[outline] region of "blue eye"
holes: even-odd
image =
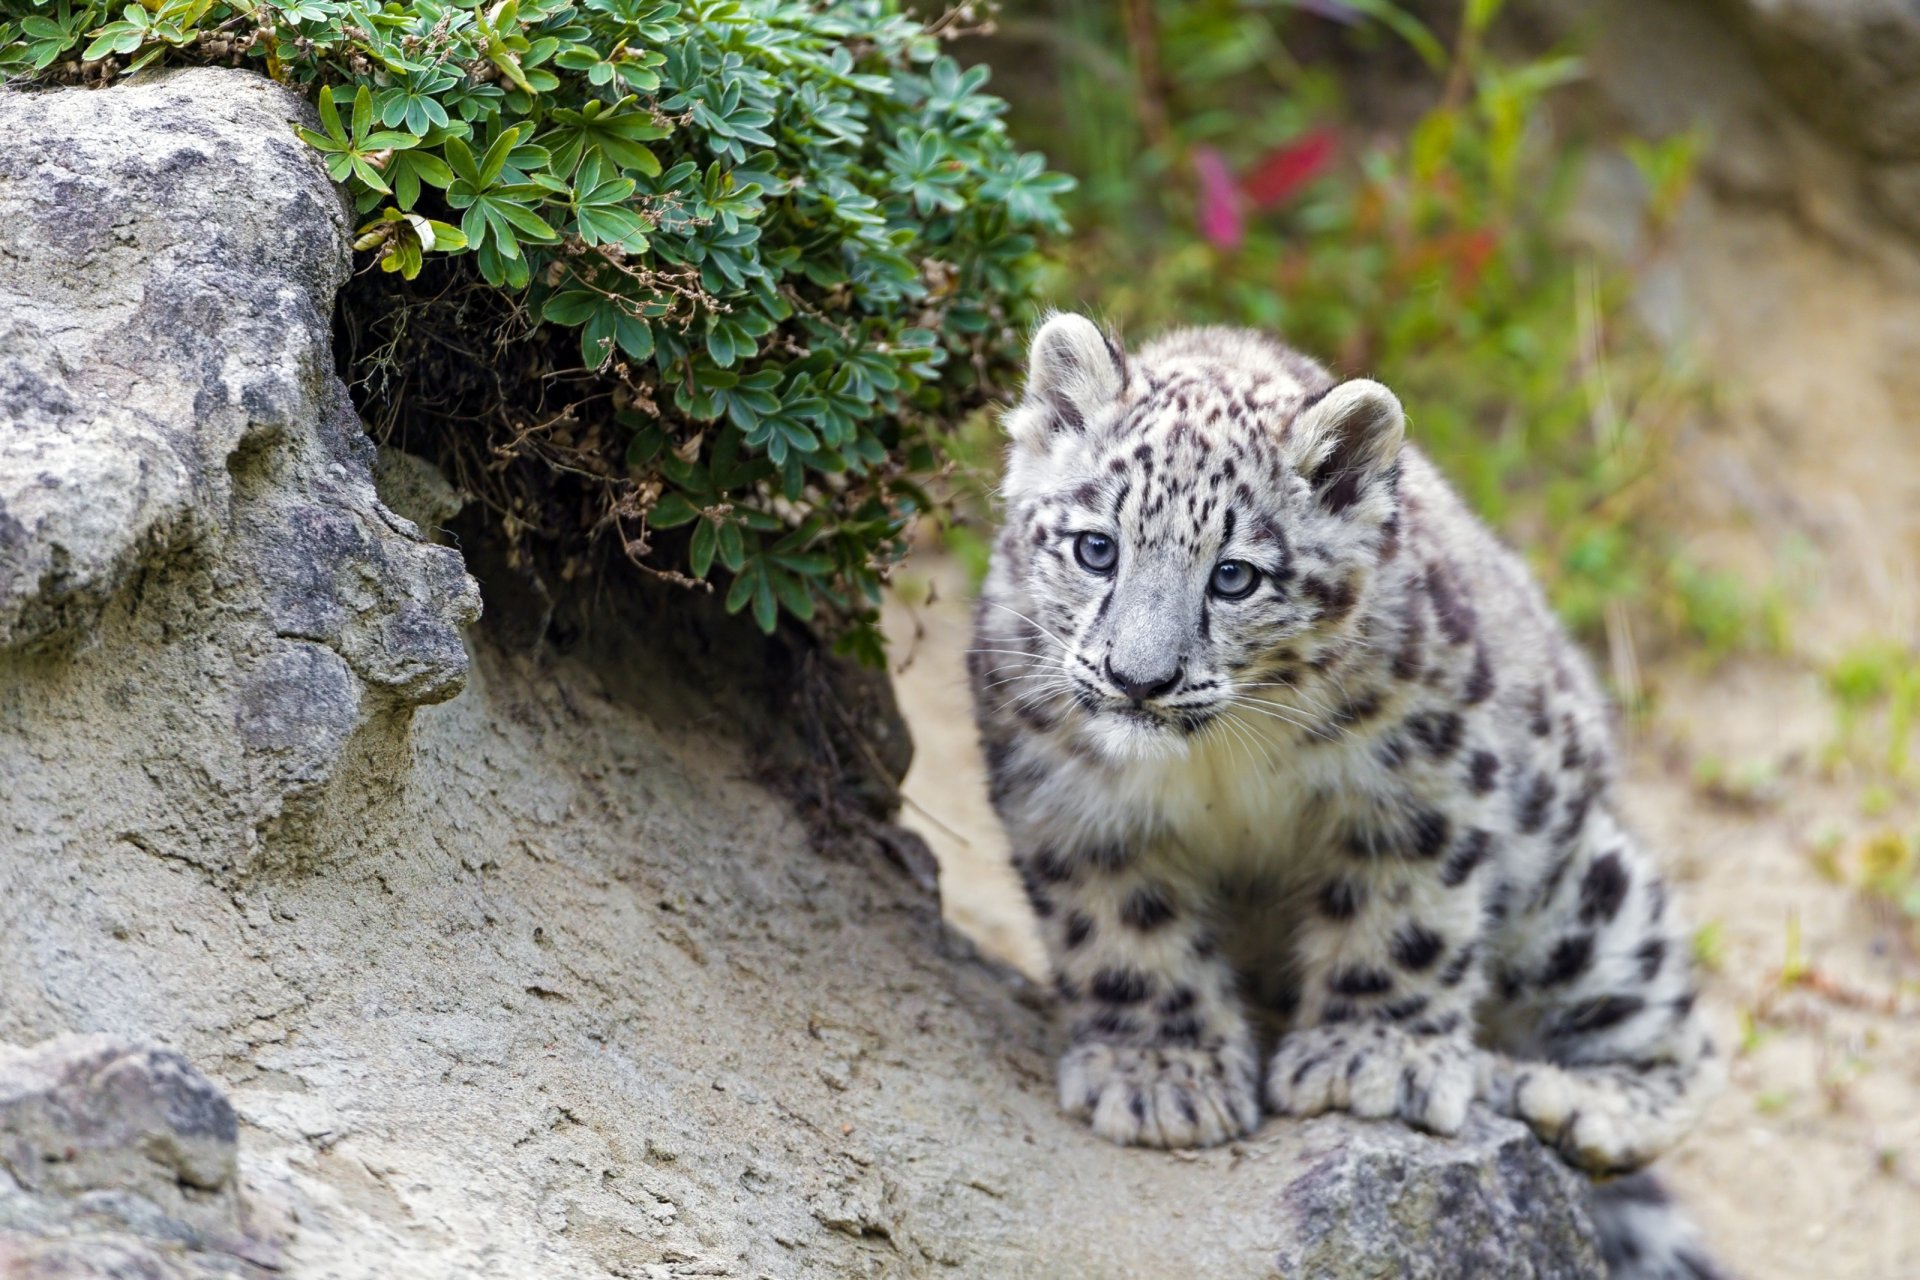
[[[1117,562],[1118,550],[1116,541],[1107,535],[1095,532],[1083,532],[1077,536],[1074,546],[1076,558],[1085,569],[1096,574],[1105,574],[1111,572]]]
[[[1227,599],[1240,599],[1250,594],[1258,584],[1260,577],[1259,571],[1246,562],[1235,560],[1225,560],[1216,565],[1212,573],[1209,586],[1214,595]]]

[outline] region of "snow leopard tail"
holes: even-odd
[[[1597,1230],[1602,1256],[1609,1270],[1610,1280],[1731,1280],[1731,1276],[1711,1259],[1701,1243],[1700,1233],[1653,1174],[1641,1172],[1596,1183],[1588,1205]]]

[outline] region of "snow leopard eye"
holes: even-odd
[[[1250,594],[1258,583],[1260,576],[1258,570],[1246,562],[1235,560],[1225,560],[1216,565],[1211,576],[1209,587],[1213,594],[1224,599],[1240,599]]]
[[[1111,572],[1117,562],[1118,550],[1116,541],[1107,535],[1095,532],[1083,532],[1077,536],[1074,546],[1076,558],[1082,567],[1093,573],[1104,574]]]

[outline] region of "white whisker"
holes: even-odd
[[[1072,647],[1056,634],[1023,613],[997,601],[989,600],[985,603],[1014,615],[1034,627],[1042,634],[1060,646],[1063,652],[1072,654]]]

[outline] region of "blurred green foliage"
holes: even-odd
[[[106,84],[149,65],[193,63],[250,67],[304,92],[317,104],[319,129],[298,128],[364,217],[355,248],[393,276],[392,294],[440,301],[439,332],[427,304],[386,326],[378,359],[415,368],[356,381],[411,388],[409,404],[376,406],[422,430],[433,405],[447,405],[442,434],[471,434],[482,479],[501,448],[558,476],[586,477],[595,500],[568,506],[527,491],[494,504],[512,532],[577,543],[611,530],[634,560],[682,581],[726,573],[728,610],[747,609],[770,632],[782,610],[806,620],[827,603],[857,650],[878,657],[873,621],[882,574],[908,517],[924,504],[913,478],[931,465],[928,434],[988,394],[1017,352],[1040,270],[1036,234],[1064,229],[1056,199],[1072,182],[1011,144],[984,68],[963,69],[939,47],[961,19],[951,12],[926,24],[892,0],[493,0],[471,7],[439,0],[0,0],[0,77],[12,84]],[[488,366],[424,385],[420,369],[447,345]],[[496,291],[493,308],[443,305],[465,280]],[[687,528],[655,546],[653,530]]]
[[[1661,496],[1662,449],[1707,390],[1682,360],[1647,339],[1628,316],[1637,262],[1609,261],[1568,236],[1567,214],[1590,150],[1554,128],[1554,97],[1583,74],[1578,58],[1562,53],[1511,62],[1488,49],[1498,3],[1471,2],[1443,34],[1387,0],[1122,0],[1056,0],[1040,14],[1010,20],[989,58],[1038,58],[1046,69],[1003,67],[1002,84],[1058,86],[1052,92],[1014,93],[1013,127],[1082,180],[1065,205],[1076,230],[1050,291],[1057,306],[1088,310],[1129,338],[1192,322],[1238,323],[1272,329],[1349,377],[1365,373],[1390,383],[1409,407],[1411,436],[1445,468],[1474,506],[1531,555],[1557,607],[1578,630],[1618,642],[1627,616],[1675,626],[1712,656],[1778,640],[1781,614],[1735,578],[1696,567],[1646,518]],[[1652,253],[1686,192],[1699,136],[1635,144],[1619,163],[1638,172],[1645,199],[1627,238]],[[964,469],[990,467],[978,430],[952,446]]]
[[[1856,756],[1898,781],[1908,773],[1915,725],[1920,719],[1920,652],[1894,641],[1868,641],[1849,650],[1828,666],[1825,675],[1826,690],[1836,714],[1836,736],[1825,762],[1831,767]],[[1880,740],[1877,751],[1863,743],[1871,726]]]

